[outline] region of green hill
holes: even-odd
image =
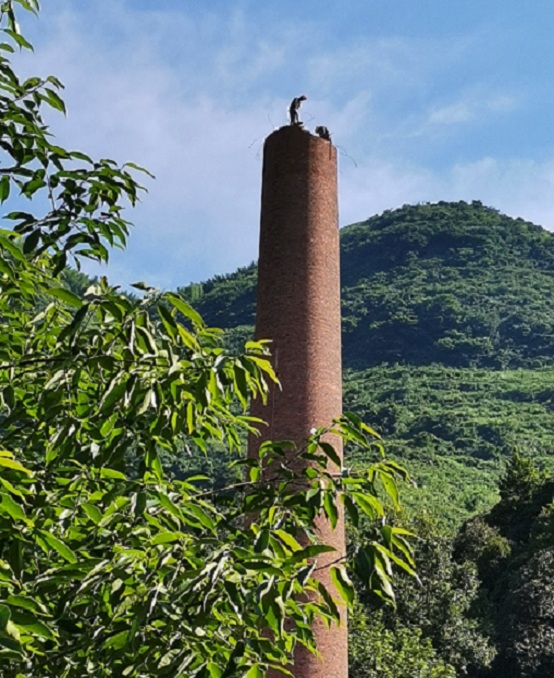
[[[423,365],[437,363],[452,366],[533,367],[552,363],[554,340],[550,330],[554,323],[554,309],[551,302],[554,267],[554,237],[539,226],[503,215],[477,202],[470,204],[461,202],[406,206],[341,229],[341,244],[344,364],[358,369],[387,362]],[[255,310],[256,265],[252,264],[233,273],[181,289],[210,323],[228,328],[253,325]]]
[[[551,362],[553,343],[551,331],[554,315],[548,292],[553,290],[554,240],[549,232],[525,221],[512,219],[478,203],[441,203],[403,208],[346,228],[342,234],[344,343],[346,365],[364,367],[388,361],[422,365],[436,363],[452,366],[533,367]]]
[[[343,329],[343,359],[345,367],[345,408],[356,411],[385,435],[390,452],[408,465],[423,488],[407,499],[409,505],[439,508],[446,522],[455,525],[470,514],[482,510],[495,500],[499,459],[517,448],[533,454],[547,464],[553,459],[554,435],[551,412],[554,405],[554,237],[539,226],[504,215],[477,202],[442,203],[400,207],[341,230]],[[230,274],[181,289],[210,324],[228,329],[230,341],[237,341],[251,334],[255,310],[256,268],[254,264]]]

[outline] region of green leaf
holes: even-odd
[[[215,524],[208,511],[197,504],[192,502],[189,502],[182,507],[183,515],[187,514],[195,517],[200,523],[204,527],[211,531],[215,531]]]
[[[8,468],[10,469],[19,471],[29,476],[33,476],[33,472],[26,468],[18,462],[12,459],[0,456],[0,467]]]
[[[388,551],[388,557],[399,567],[411,576],[417,578],[417,574],[415,570],[404,560],[395,555],[392,551]]]
[[[378,439],[382,439],[381,435],[376,431],[365,423],[360,421],[359,424],[361,429],[365,432]]]
[[[16,640],[10,637],[0,637],[0,648],[5,648],[5,649],[20,655],[24,655],[24,650],[20,643]],[[24,675],[23,678],[27,678]]]
[[[151,470],[160,481],[163,477],[163,468],[161,460],[159,455],[155,449],[149,449],[146,454],[144,462],[147,469]]]
[[[44,530],[39,530],[40,535],[49,546],[61,555],[64,559],[73,564],[77,563],[77,558],[74,552],[62,541],[50,533]]]
[[[8,176],[3,176],[0,181],[0,204],[6,201],[9,196],[10,192],[10,180]]]
[[[356,504],[352,498],[349,494],[343,493],[341,497],[349,518],[350,518],[354,527],[359,527],[359,513]]]
[[[350,495],[364,513],[373,519],[384,516],[384,508],[380,501],[372,495],[368,493],[354,492]]]
[[[241,563],[247,570],[251,570],[269,573],[267,574],[280,575],[282,571],[270,563],[262,560],[248,560]]]
[[[50,288],[49,295],[54,297],[73,307],[79,308],[83,305],[83,301],[75,294],[67,289],[61,288]]]
[[[0,631],[3,632],[5,631],[7,625],[11,618],[11,611],[9,607],[0,603]]]
[[[331,578],[338,592],[346,603],[351,606],[355,598],[355,589],[348,575],[344,566],[339,565],[337,566],[332,566],[330,570],[331,574]]]
[[[103,467],[100,471],[101,478],[111,479],[118,480],[126,481],[127,479],[124,473],[107,467]]]
[[[96,524],[100,522],[103,516],[102,511],[96,506],[92,504],[88,503],[82,503],[81,507],[88,517]]]
[[[210,678],[221,678],[223,675],[223,670],[216,664],[212,662],[208,662],[206,666],[206,668],[209,673]]]
[[[331,616],[337,620],[341,619],[340,618],[340,613],[335,601],[330,593],[322,582],[318,581],[317,586],[318,590],[329,609]]]
[[[398,490],[396,482],[392,476],[386,473],[380,473],[379,477],[386,492],[392,500],[395,508],[398,509],[399,507],[399,503]]]
[[[182,540],[185,535],[181,532],[164,532],[155,536],[152,540],[152,545],[157,545],[171,543]]]
[[[43,97],[44,101],[48,103],[51,107],[64,113],[66,113],[66,107],[64,102],[58,94],[53,89],[49,88],[45,88],[45,93]]]
[[[24,500],[25,498],[25,493],[20,489],[16,488],[11,482],[1,476],[0,477],[0,484],[10,493]],[[27,490],[26,494],[30,494]]]
[[[104,643],[104,648],[117,650],[122,648],[126,645],[128,636],[128,631],[122,631],[115,634]]]
[[[306,559],[313,558],[324,553],[333,552],[337,550],[335,548],[327,545],[314,544],[310,545],[295,553],[291,557],[291,562],[300,562]]]
[[[376,559],[374,566],[374,571],[378,579],[378,588],[376,588],[375,592],[381,595],[382,598],[388,602],[395,604],[395,596],[390,579],[380,563]]]
[[[13,620],[19,632],[29,633],[52,641],[56,640],[57,636],[47,624],[31,615],[21,613],[14,611],[13,616]]]
[[[103,412],[107,411],[111,414],[115,405],[124,395],[127,389],[127,377],[120,374],[118,374],[112,381],[105,392],[100,403],[100,408]]]
[[[298,551],[302,550],[302,546],[298,542],[293,536],[284,530],[279,529],[275,531],[275,535],[279,537],[280,540],[294,552],[298,552]]]
[[[388,549],[390,550],[392,543],[392,527],[386,524],[384,524],[381,528],[381,533],[383,537],[383,539]]]
[[[330,522],[333,529],[336,527],[338,520],[338,512],[334,497],[330,491],[326,491],[323,496],[323,501],[325,513]]]
[[[33,47],[22,35],[18,33],[13,30],[5,28],[4,32],[12,38],[20,47],[33,51]]]
[[[74,151],[70,153],[70,154],[73,159],[81,160],[89,164],[93,164],[93,160],[87,155],[81,152]]]
[[[158,307],[158,312],[161,318],[165,328],[168,333],[172,338],[176,337],[178,332],[177,328],[177,324],[172,314],[161,304]]]
[[[190,320],[193,324],[193,325],[201,328],[204,327],[204,323],[200,315],[185,301],[181,298],[173,294],[167,292],[166,297],[169,301],[182,315]]]
[[[339,456],[334,447],[330,444],[326,442],[320,441],[319,445],[329,459],[340,469],[342,468],[342,462]]]
[[[12,499],[12,497],[4,493],[0,493],[1,502],[0,505],[0,510],[6,513],[15,520],[19,520],[23,521],[28,524],[31,524],[21,506]]]
[[[150,178],[155,179],[155,175],[145,168],[141,166],[131,162],[126,162],[125,166],[145,174],[149,176]]]
[[[29,597],[21,595],[9,595],[6,601],[9,605],[27,610],[33,612],[37,614],[46,614],[47,610],[42,604]]]
[[[0,247],[7,250],[15,259],[21,262],[25,262],[25,259],[21,249],[15,243],[20,241],[16,240],[15,241],[11,238],[0,236]],[[11,218],[8,214],[6,218]]]
[[[41,232],[39,229],[35,229],[26,237],[23,243],[23,253],[27,255],[31,254],[36,248],[41,238]]]

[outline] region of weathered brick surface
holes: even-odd
[[[314,427],[326,426],[341,413],[342,401],[339,258],[336,151],[331,143],[297,127],[287,126],[272,133],[266,140],[264,148],[256,336],[272,340],[273,361],[283,389],[273,389],[266,407],[254,403],[253,413],[269,423],[261,439],[304,441]],[[346,623],[329,630],[318,624],[316,630],[321,658],[316,658],[301,649],[295,659],[294,674],[296,678],[346,678],[348,673]],[[337,552],[326,558],[329,563],[345,550],[343,520],[334,531],[326,521],[320,521],[319,530],[323,541],[336,547]],[[328,571],[323,568],[320,578],[329,585]],[[250,453],[255,455],[259,441],[251,441]],[[317,566],[326,562],[320,559]]]

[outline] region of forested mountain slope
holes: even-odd
[[[498,367],[536,366],[552,360],[554,312],[551,305],[554,265],[554,240],[549,232],[522,220],[514,220],[476,203],[458,203],[406,207],[345,229],[343,235],[343,298],[345,357],[347,365],[362,367],[387,361],[420,364],[439,363],[452,366],[480,365]]]
[[[552,300],[554,288],[554,239],[549,232],[524,220],[510,218],[475,201],[408,206],[373,217],[365,222],[349,226],[341,230],[341,250],[344,359],[345,366],[361,368],[383,363],[440,364],[452,366],[530,367],[553,363],[554,339],[550,330],[554,323]],[[234,273],[183,289],[209,323],[230,328],[254,323],[256,268],[253,264]]]
[[[548,463],[554,450],[552,411],[554,407],[554,236],[539,226],[503,215],[475,201],[406,206],[341,229],[343,329],[343,357],[345,368],[345,408],[355,410],[385,435],[390,453],[403,459],[423,486],[412,501],[432,507],[439,501],[446,520],[454,524],[494,502],[499,459],[518,448]],[[232,341],[251,334],[255,310],[256,265],[251,265],[234,273],[181,289],[210,324],[227,328]]]

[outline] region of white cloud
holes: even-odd
[[[475,118],[476,112],[467,102],[461,102],[436,109],[431,111],[428,121],[431,125],[435,124],[444,125],[457,124],[467,122]]]
[[[497,93],[497,94],[489,97],[485,103],[485,107],[494,112],[503,113],[510,113],[516,110],[520,107],[520,98],[513,94]]]
[[[212,93],[213,83],[191,96],[179,85],[186,69],[197,79],[196,63],[190,68],[182,67],[178,73],[172,64],[165,63],[158,53],[138,47],[146,37],[144,28],[138,27],[136,35],[127,37],[128,59],[114,59],[114,50],[86,40],[80,16],[64,11],[50,30],[48,41],[39,45],[38,54],[42,68],[60,74],[66,85],[70,113],[67,120],[55,119],[52,126],[63,143],[96,155],[114,157],[122,161],[132,160],[146,167],[158,177],[154,183],[147,180],[149,193],[133,217],[138,224],[124,257],[115,251],[110,273],[124,274],[125,285],[141,277],[173,286],[245,264],[257,256],[257,231],[261,165],[259,152],[263,137],[273,129],[267,118],[267,107],[277,105],[268,101],[259,106],[231,104]],[[261,61],[266,49],[261,45]],[[135,264],[125,263],[129,258],[135,260]],[[285,111],[283,100],[279,107]],[[230,58],[230,66],[237,64]]]
[[[262,139],[275,127],[285,123],[289,99],[271,96],[271,90],[263,87],[258,95],[238,96],[265,75],[269,78],[282,63],[284,52],[296,50],[301,37],[296,31],[285,32],[281,40],[275,35],[245,45],[249,30],[245,17],[237,11],[220,46],[200,49],[199,36],[221,37],[222,27],[210,18],[200,21],[196,38],[189,17],[156,15],[146,29],[139,16],[123,11],[124,5],[115,2],[101,20],[125,28],[116,45],[98,35],[102,26],[97,26],[92,37],[86,33],[86,18],[66,7],[48,26],[47,38],[39,40],[38,54],[42,68],[60,75],[67,86],[68,120],[55,119],[54,128],[63,143],[89,153],[142,164],[157,176],[155,182],[146,181],[149,192],[132,218],[138,223],[125,254],[114,252],[110,273],[126,284],[143,278],[164,286],[173,286],[245,265],[257,257]],[[311,98],[302,113],[312,129],[317,123],[329,126],[344,143],[352,142],[355,131],[363,127],[370,99],[368,92],[358,92],[334,106],[325,98]],[[163,35],[180,23],[185,36],[199,48],[193,64],[168,62],[159,51]],[[197,84],[201,82],[202,86],[192,92],[187,77]],[[24,64],[30,71],[37,64]]]
[[[457,125],[474,122],[478,124],[488,123],[491,119],[495,119],[500,116],[510,114],[518,108],[519,104],[518,98],[514,95],[503,92],[485,92],[480,88],[473,88],[472,91],[464,93],[461,98],[453,103],[433,108],[428,114],[427,120],[420,131],[421,135],[426,133],[434,126],[440,126]]]
[[[405,166],[383,160],[366,160],[356,165],[344,155],[340,158],[339,185],[340,207],[340,223],[343,225],[364,220],[387,209],[393,209],[407,203],[432,200],[430,193],[436,183],[436,177],[431,173],[421,168]]]

